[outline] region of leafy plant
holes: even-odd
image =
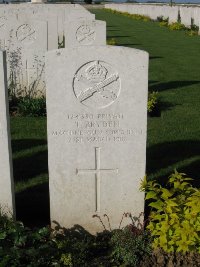
[[[104,10],[114,14],[117,14],[125,16],[136,20],[140,20],[144,21],[148,22],[146,21],[151,21],[150,17],[143,15],[135,14],[131,14],[127,12],[123,12],[110,9],[105,8]]]
[[[26,97],[22,97],[19,99],[18,106],[18,111],[20,115],[25,116],[31,116],[35,117],[42,116],[46,116],[46,101],[45,97],[35,98]]]
[[[166,21],[161,21],[160,23],[159,21],[159,26],[162,27],[167,27],[168,26],[168,22]]]
[[[186,31],[186,34],[190,36],[193,36],[198,35],[199,29],[199,27],[192,22],[191,27],[192,28],[188,28]]]
[[[162,16],[158,16],[157,19],[158,22],[167,22],[168,23],[169,18],[165,18]]]
[[[169,29],[172,30],[186,30],[186,29],[185,25],[178,22],[174,22],[174,23],[169,24]]]
[[[75,266],[90,266],[90,263],[96,261],[97,265],[94,266],[101,266],[102,259],[98,258],[101,253],[103,254],[108,263],[110,260],[109,254],[111,234],[107,232],[99,234],[96,237],[90,234],[80,226],[76,226],[70,229],[61,228],[58,224],[54,229],[47,227],[31,229],[26,227],[20,222],[15,222],[12,218],[8,218],[4,213],[0,212],[0,267],[25,267],[30,266],[28,267],[66,266],[70,267]]]
[[[198,26],[194,24],[191,25],[191,30],[194,31],[198,32],[199,30],[199,26]]]
[[[186,177],[185,173],[178,173],[176,170],[169,178],[169,188],[163,187],[155,181],[147,181],[145,176],[140,189],[146,192],[146,200],[151,202],[148,205],[152,210],[150,214],[150,221],[147,227],[151,232],[151,236],[153,237],[153,248],[161,248],[167,252],[179,252],[196,251],[200,252],[200,190],[194,187],[188,182],[193,179]]]
[[[153,112],[156,107],[156,106],[158,103],[158,92],[156,91],[151,91],[153,92],[149,92],[148,96],[147,109],[149,113]]]
[[[186,31],[186,34],[190,36],[193,36],[198,35],[198,31],[191,30],[187,30],[189,31]]]
[[[112,257],[114,258],[115,262],[115,263],[120,265],[123,264],[123,266],[133,266],[137,267],[141,261],[144,256],[148,256],[151,255],[152,251],[151,240],[152,242],[151,237],[148,231],[144,229],[145,224],[140,222],[140,216],[138,217],[134,217],[129,213],[125,213],[125,216],[129,216],[131,218],[132,224],[129,225],[122,229],[113,230],[112,235],[111,241],[112,247]]]
[[[112,38],[107,40],[107,45],[116,45],[117,43],[115,38]]]
[[[111,237],[110,243],[111,245],[111,253],[110,260],[114,266],[137,266],[142,260],[144,256],[146,257],[150,256],[152,251],[151,246],[151,237],[149,231],[145,231],[145,222],[143,222],[143,213],[140,214],[139,217],[134,216],[130,213],[124,213],[119,224],[119,228],[114,230],[111,229],[110,221],[108,215],[105,213],[103,217],[108,221],[108,226],[109,230],[107,230],[102,218],[98,215],[93,215],[94,218],[97,218],[102,225],[106,232],[110,233]],[[126,217],[130,218],[130,224],[123,228],[121,228],[123,220]]]

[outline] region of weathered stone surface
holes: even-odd
[[[8,109],[8,93],[6,83],[6,63],[5,52],[0,51],[0,208],[9,215],[15,215],[15,203],[13,182],[12,163],[10,138],[9,116]]]
[[[181,23],[188,27],[192,26],[191,25],[192,13],[192,8],[188,7],[180,7],[180,11]]]
[[[104,21],[92,20],[73,20],[75,21],[70,21],[65,23],[65,46],[66,48],[74,46],[91,45],[106,45],[106,24]]]
[[[34,97],[45,93],[45,80],[44,75],[45,53],[47,50],[47,22],[42,21],[28,20],[10,20],[9,33],[8,39],[6,42],[7,59],[8,69],[8,84],[15,84],[16,95],[25,95],[31,92],[31,95]]]
[[[130,212],[135,216],[144,210],[144,195],[139,190],[140,179],[145,175],[146,142],[147,110],[148,54],[143,51],[127,48],[108,46],[82,46],[74,48],[47,52],[46,67],[47,99],[48,131],[48,158],[49,164],[51,220],[59,222],[62,226],[71,227],[75,224],[81,225],[89,231],[94,232],[103,230],[102,226],[97,219],[92,216],[96,214],[100,216],[106,225],[107,223],[102,215],[106,214],[110,217],[111,228],[118,228],[124,212]],[[131,222],[124,219],[123,224],[128,224]]]

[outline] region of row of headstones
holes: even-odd
[[[73,5],[67,4],[63,5],[47,4],[13,4],[9,5],[0,5],[0,49],[7,50],[8,81],[9,87],[15,88],[14,94],[22,95],[31,94],[33,97],[45,94],[45,52],[53,49],[57,49],[60,43],[64,47],[69,47],[79,45],[92,45],[100,44],[105,45],[106,39],[106,25],[104,21],[95,21],[95,16],[79,5]]]
[[[48,150],[50,206],[51,221],[56,221],[64,227],[71,227],[77,224],[94,233],[103,229],[101,224],[95,219],[94,215],[100,216],[104,220],[104,214],[108,215],[113,228],[118,228],[124,212],[128,212],[137,215],[144,210],[144,195],[139,190],[140,179],[145,175],[146,147],[147,108],[148,68],[148,56],[146,52],[130,48],[101,45],[90,45],[84,46],[80,44],[76,46],[62,49],[53,50],[46,53],[46,63],[45,67],[46,77]],[[14,201],[11,162],[9,154],[11,154],[7,120],[8,112],[5,106],[5,95],[7,91],[5,84],[5,75],[1,89],[4,95],[0,100],[4,104],[0,106],[3,108],[1,126],[5,133],[1,135],[0,144],[4,149],[0,155],[0,167],[6,172],[0,172],[0,204],[8,207],[10,211],[14,209]],[[1,59],[0,74],[4,74],[6,68]],[[123,221],[122,225],[130,224],[128,216]],[[0,52],[1,58],[3,58],[3,52]]]
[[[159,17],[162,17],[166,19],[168,18],[169,19],[169,23],[173,23],[178,21],[180,17],[180,19],[182,24],[183,24],[187,27],[191,27],[192,23],[196,25],[196,26],[200,26],[200,6],[191,6],[175,5],[171,6],[164,4],[157,4],[159,5],[153,4],[107,4],[106,3],[105,8],[111,9],[122,12],[127,12],[131,14],[136,14],[148,16],[153,20],[155,20]]]

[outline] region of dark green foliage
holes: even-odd
[[[33,98],[33,97],[26,96],[24,97],[10,97],[9,100],[9,106],[10,114],[13,116],[26,116],[33,117],[46,116],[46,98],[44,97]]]
[[[30,229],[26,227],[21,223],[8,218],[6,215],[0,214],[0,267],[42,267],[55,266],[59,267],[66,266],[71,267],[98,266],[96,267],[117,266],[137,266],[142,260],[144,256],[149,257],[151,253],[151,239],[148,233],[132,224],[122,230],[105,231],[94,236],[89,233],[83,228],[81,226],[77,225],[70,229],[62,228],[57,222],[54,229],[47,227]]]
[[[37,117],[40,116],[46,116],[46,101],[45,97],[36,98],[22,97],[24,98],[20,98],[18,104],[18,110],[20,115],[25,116]]]
[[[54,266],[49,264],[58,258],[58,254],[56,246],[51,238],[51,230],[47,227],[30,231],[30,229],[23,226],[23,224],[19,222],[15,222],[11,219],[9,219],[4,215],[0,215],[0,233],[1,231],[0,240],[0,266],[3,267],[19,267],[23,267],[31,266],[29,267],[45,266]]]
[[[147,231],[141,230],[132,225],[130,225],[121,230],[122,229],[120,229],[113,231],[113,235],[111,239],[113,250],[112,255],[115,260],[119,265],[123,263],[125,266],[129,266],[138,267],[140,262],[144,256],[152,255],[151,254],[152,251],[151,246],[151,239],[150,235]]]
[[[32,230],[26,227],[20,222],[15,222],[11,219],[8,219],[6,215],[0,215],[0,266],[3,267],[36,267],[59,266],[90,266],[91,261],[97,262],[97,265],[92,266],[100,266],[102,260],[100,256],[104,254],[104,260],[109,252],[109,244],[111,233],[107,232],[94,236],[85,231],[82,227],[76,226],[71,229],[63,229],[58,224],[54,230],[48,227],[38,228]]]
[[[169,18],[165,18],[162,16],[158,16],[157,19],[158,22],[167,22],[168,23]]]

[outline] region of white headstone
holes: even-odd
[[[130,212],[137,216],[144,208],[144,195],[139,190],[140,179],[145,176],[146,146],[147,108],[148,69],[148,54],[143,51],[128,48],[108,46],[80,46],[75,48],[58,50],[47,52],[46,65],[48,136],[48,155],[50,182],[50,194],[51,220],[59,222],[63,227],[71,227],[75,224],[79,224],[91,232],[103,231],[101,224],[92,216],[97,214],[103,218],[104,213],[108,215],[113,228],[117,228],[124,212]],[[131,221],[124,221],[128,225]]]
[[[75,21],[70,21],[65,23],[65,48],[69,47],[83,45],[106,45],[106,24],[104,21],[92,20],[73,20]]]
[[[182,6],[181,8],[180,6],[180,11],[181,23],[188,27],[192,26],[191,25],[192,13],[192,8],[184,6]]]
[[[11,151],[10,136],[9,120],[8,103],[8,93],[6,83],[6,58],[5,51],[0,51],[0,207],[2,211],[8,213],[8,215],[15,215],[15,203],[13,182],[12,163]]]
[[[54,13],[47,10],[41,10],[41,12],[31,13],[27,12],[27,9],[26,12],[19,12],[18,15],[20,16],[20,20],[26,20],[30,19],[36,21],[45,21],[47,24],[47,46],[47,50],[51,50],[59,48],[58,47],[58,18]]]
[[[47,22],[42,21],[26,20],[21,21],[15,20],[10,20],[9,35],[6,45],[7,54],[8,72],[8,84],[15,84],[17,94],[21,94],[23,95],[28,92],[32,92],[32,96],[37,96],[45,93],[45,80],[44,75],[45,53],[47,50]]]
[[[46,0],[31,0],[31,1],[32,4],[37,3],[35,4],[40,3],[46,3],[48,1]]]

